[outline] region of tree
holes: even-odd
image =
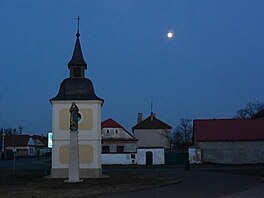
[[[180,146],[186,147],[192,144],[193,131],[192,120],[184,118],[182,118],[179,123],[176,127],[174,134],[174,143]]]
[[[161,135],[161,136],[165,137],[169,146],[169,150],[173,149],[172,148],[173,143],[174,145],[174,137],[172,133],[170,132],[172,131],[166,130],[164,131],[166,132],[162,132]]]
[[[254,102],[248,102],[245,107],[238,110],[235,117],[238,118],[252,118],[257,113],[261,110],[264,109],[264,103],[263,101],[259,102],[261,101],[258,101]]]
[[[19,126],[18,130],[20,135],[22,134],[24,127],[20,125]]]
[[[0,134],[4,133],[8,135],[16,135],[17,133],[17,129],[9,127],[2,127],[0,130]]]

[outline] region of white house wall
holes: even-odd
[[[126,153],[122,154],[120,153],[110,154],[112,153],[108,153],[106,154],[102,154],[101,156],[102,164],[106,164],[104,165],[111,164],[120,164],[125,165],[132,164],[136,164],[136,154]],[[134,156],[135,156],[135,158],[131,157]]]
[[[106,127],[102,129],[102,136],[103,140],[106,139],[103,142],[102,146],[109,146],[109,152],[117,152],[117,146],[124,146],[124,152],[136,152],[136,148],[135,144],[136,142],[133,143],[129,142],[129,141],[130,140],[134,140],[134,138],[126,131],[122,128],[114,128]],[[115,141],[107,141],[107,138],[111,138],[117,140]],[[123,139],[127,139],[128,141],[128,142],[124,141]],[[122,139],[122,140],[123,141],[118,141],[118,139]]]
[[[137,149],[137,164],[142,165],[146,165],[146,153],[148,152],[152,152],[153,156],[153,165],[165,164],[165,158],[164,149],[162,148],[141,148]]]
[[[101,145],[104,146],[109,146],[109,150],[110,154],[112,152],[117,152],[117,146],[124,146],[124,152],[136,152],[136,150],[135,143],[123,143],[119,142],[121,143],[115,142],[105,142]]]
[[[132,139],[131,135],[127,134],[129,133],[127,132],[122,128],[108,128],[106,127],[102,129],[102,137],[105,138],[117,138]]]
[[[135,129],[134,131],[134,135],[137,140],[138,138],[137,147],[160,147],[169,148],[169,144],[168,140],[165,135],[169,130],[161,129]]]

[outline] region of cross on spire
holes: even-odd
[[[77,32],[76,36],[79,37],[80,36],[79,29],[80,16],[78,16],[77,19],[78,23],[77,21]]]

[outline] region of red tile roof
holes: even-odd
[[[253,120],[249,119],[213,119],[209,120],[194,120],[194,136],[196,141],[232,141],[257,140],[264,140],[264,120],[262,119],[257,119]]]
[[[30,138],[30,135],[6,135],[5,138],[5,145],[6,147],[21,146],[27,146]]]
[[[124,130],[124,127],[119,124],[115,121],[112,119],[110,118],[106,120],[101,123],[101,127],[102,129],[105,128],[123,128]]]
[[[169,125],[165,123],[153,116],[150,116],[144,120],[136,125],[132,128],[133,132],[135,129],[169,129],[173,128]]]
[[[131,138],[135,139],[136,140],[134,136],[129,133],[125,128],[115,121],[112,119],[110,118],[106,120],[101,123],[101,127],[102,129],[105,128],[122,128],[127,134],[131,136]],[[103,139],[108,139],[106,138],[105,138]]]

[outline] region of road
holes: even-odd
[[[206,168],[202,167],[203,168],[196,168],[186,171],[182,168],[168,169],[135,169],[117,170],[120,171],[133,172],[143,174],[154,174],[168,176],[174,176],[178,179],[182,181],[181,183],[158,188],[148,189],[130,192],[122,192],[103,195],[98,196],[98,198],[117,198],[121,197],[132,198],[144,198],[171,198],[182,197],[186,198],[201,197],[223,197],[227,198],[231,197],[245,197],[264,198],[264,180],[259,178],[255,176],[251,176],[242,174],[236,174],[231,171],[225,172],[223,169],[226,167],[220,167],[219,170],[212,170],[208,171]],[[106,170],[109,171],[118,171],[116,170]]]

